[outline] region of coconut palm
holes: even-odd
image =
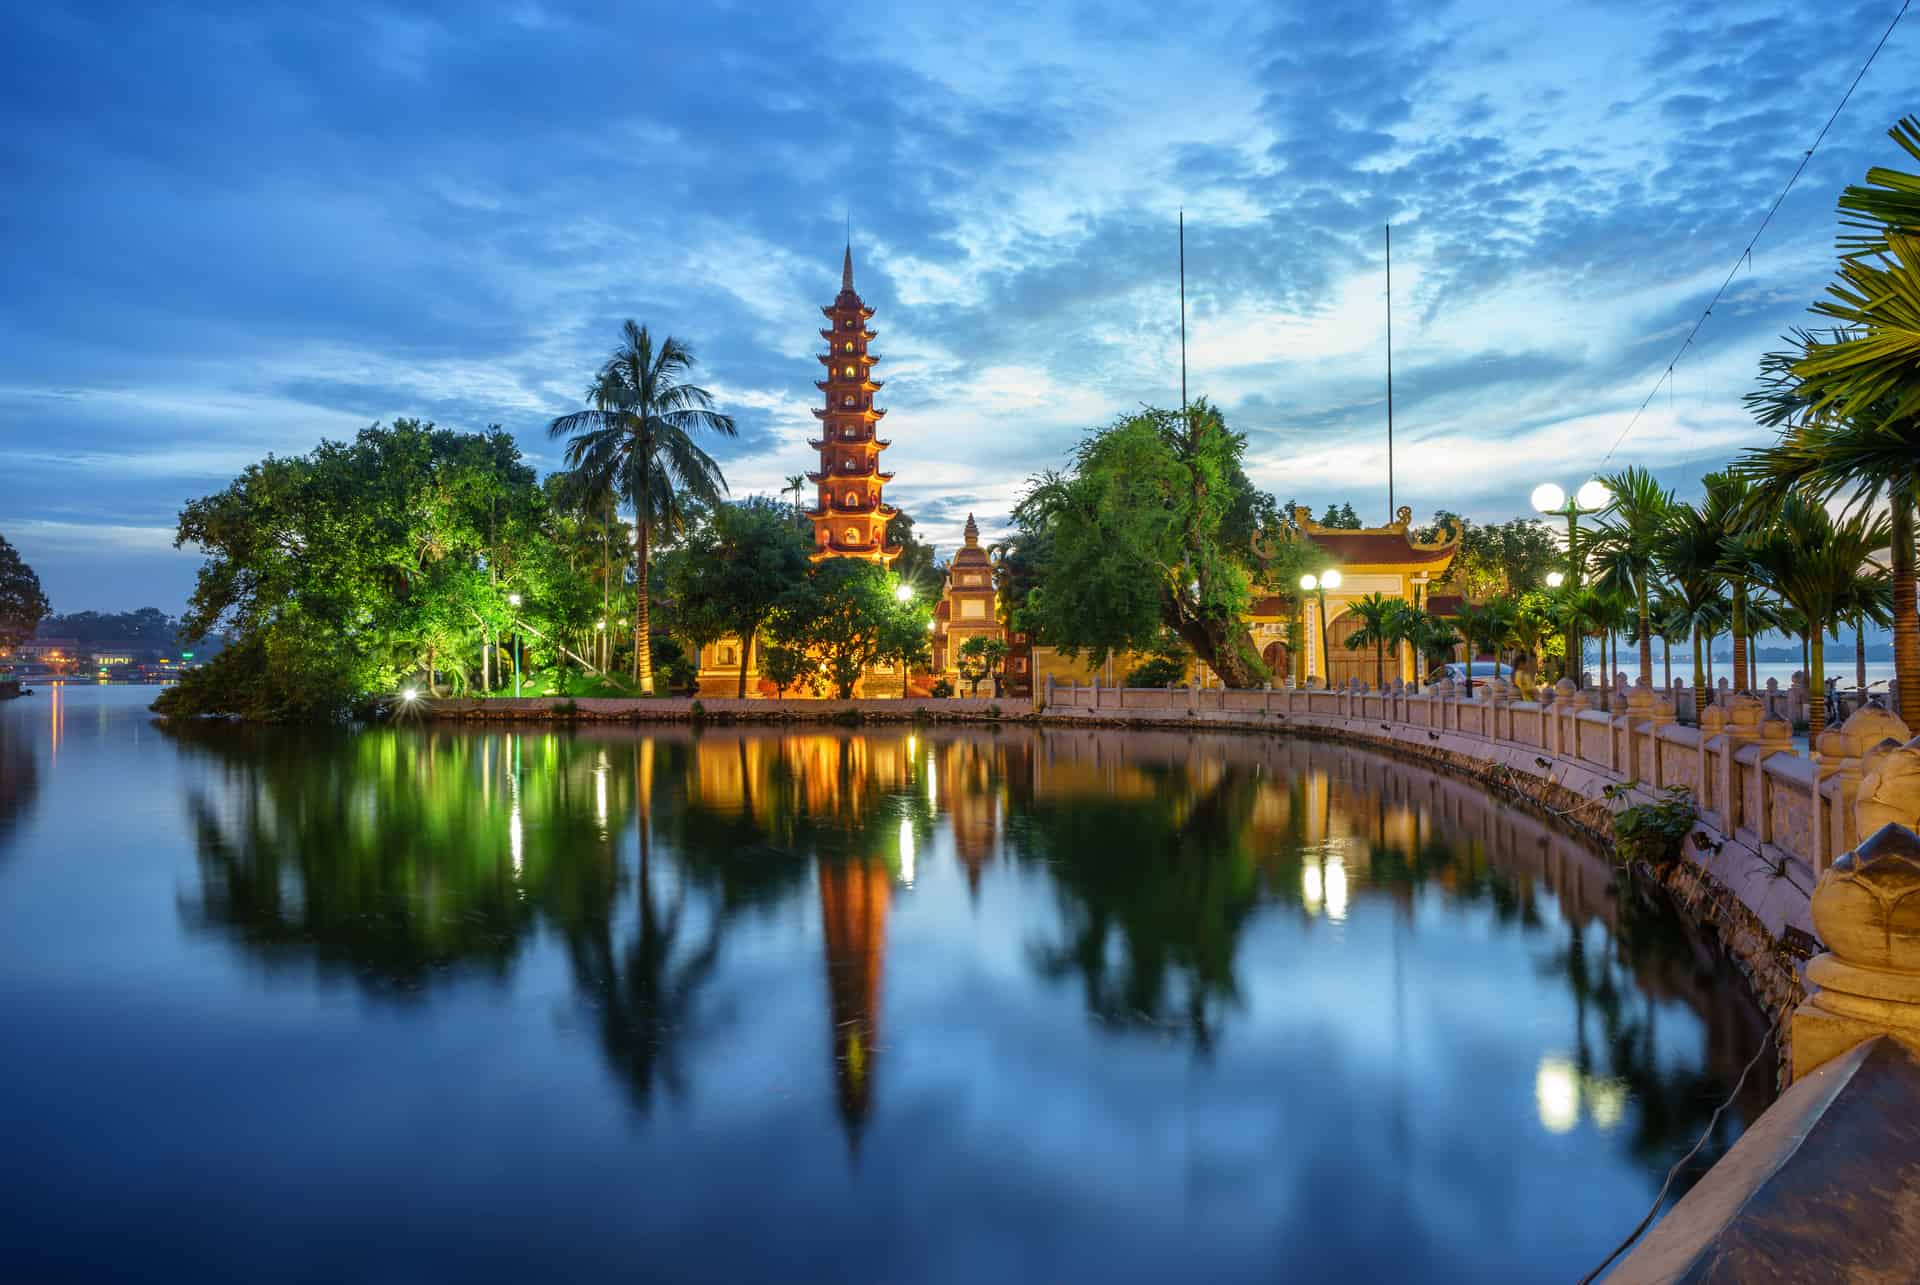
[[[1759,551],[1758,565],[1770,588],[1804,616],[1809,657],[1808,684],[1815,697],[1809,704],[1809,737],[1816,741],[1825,727],[1824,637],[1828,630],[1857,611],[1870,611],[1890,596],[1887,571],[1871,558],[1888,544],[1888,519],[1858,509],[1837,519],[1818,503],[1790,495],[1782,506],[1773,535]]]
[[[1652,680],[1652,658],[1650,601],[1658,572],[1657,550],[1664,536],[1666,512],[1674,502],[1673,494],[1659,486],[1649,471],[1633,466],[1602,479],[1612,492],[1612,501],[1600,521],[1592,553],[1601,569],[1599,586],[1628,598],[1636,608],[1640,677],[1650,685]]]
[[[656,345],[647,328],[627,320],[622,337],[587,394],[590,408],[554,419],[548,428],[551,438],[566,437],[565,462],[599,486],[620,495],[635,513],[634,677],[644,695],[654,693],[649,627],[649,571],[655,533],[671,533],[684,525],[688,501],[716,506],[727,489],[719,465],[695,443],[694,432],[705,431],[731,438],[737,432],[732,418],[713,409],[711,393],[685,381],[696,361],[689,347],[669,335]]]
[[[1804,487],[1821,499],[1844,494],[1857,504],[1889,503],[1891,588],[1896,676],[1910,720],[1920,698],[1920,608],[1916,599],[1916,509],[1920,507],[1920,175],[1875,167],[1864,184],[1849,185],[1838,202],[1845,226],[1839,277],[1814,309],[1839,327],[1825,337],[1797,331],[1792,352],[1771,354],[1763,363],[1762,388],[1748,398],[1763,422],[1791,426],[1778,445],[1752,454],[1750,468],[1781,485]],[[1914,161],[1920,161],[1920,120],[1908,116],[1889,135]]]
[[[1392,628],[1394,619],[1405,605],[1404,600],[1385,596],[1378,592],[1374,592],[1348,604],[1347,610],[1360,621],[1360,626],[1345,641],[1345,646],[1353,650],[1372,645],[1376,652],[1376,690],[1384,689],[1384,654],[1387,643],[1396,642]]]
[[[1703,653],[1703,639],[1721,592],[1722,530],[1713,523],[1710,502],[1701,508],[1680,501],[1670,507],[1659,551],[1661,564],[1671,582],[1671,597],[1665,600],[1670,620],[1683,624],[1691,636],[1693,651],[1693,686],[1695,722],[1707,704],[1708,682]]]
[[[1399,614],[1398,625],[1428,669],[1451,660],[1453,649],[1461,641],[1453,626],[1445,619],[1420,608],[1410,607]]]
[[[1498,656],[1517,619],[1517,611],[1512,600],[1497,598],[1482,604],[1463,603],[1450,619],[1467,643],[1465,658],[1467,691],[1470,695],[1474,685],[1472,665],[1476,651],[1481,645],[1496,656],[1495,676],[1497,677]]]

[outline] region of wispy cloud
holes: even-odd
[[[844,218],[851,214],[861,291],[876,308],[897,498],[949,545],[970,507],[997,531],[1027,475],[1058,462],[1080,433],[1142,402],[1173,402],[1180,379],[1173,215],[1188,211],[1189,382],[1249,435],[1255,476],[1281,494],[1384,513],[1385,223],[1394,224],[1396,499],[1505,518],[1541,477],[1577,482],[1624,427],[1887,18],[1878,3],[1812,9],[1776,3],[1512,6],[1481,0],[1375,6],[1146,4],[969,9],[913,0],[844,42],[844,8],[695,6],[676,14],[671,41],[592,4],[344,4],[326,8],[16,5],[0,22],[0,168],[33,198],[0,214],[0,481],[7,533],[37,558],[62,606],[127,590],[176,607],[190,584],[191,558],[127,575],[188,497],[216,488],[245,462],[407,413],[470,429],[501,422],[543,466],[558,460],[542,426],[576,400],[625,316],[689,339],[743,434],[720,453],[737,493],[774,490],[806,467],[818,308],[834,292]],[[1764,439],[1739,411],[1759,354],[1799,318],[1828,275],[1834,189],[1890,156],[1881,131],[1903,110],[1915,33],[1902,29],[1617,462],[1648,462],[1681,486],[1734,448]]]

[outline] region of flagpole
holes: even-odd
[[[1393,446],[1392,344],[1391,335],[1391,229],[1389,223],[1386,227],[1386,331],[1387,353],[1387,476],[1389,492],[1389,523],[1396,520],[1397,512],[1394,503]]]
[[[1179,217],[1179,284],[1180,306],[1181,368],[1181,403],[1184,420],[1187,406],[1186,333],[1185,298],[1184,289],[1184,209],[1180,210]]]

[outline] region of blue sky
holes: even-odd
[[[807,466],[819,307],[834,294],[849,211],[860,291],[876,307],[896,500],[949,549],[969,508],[996,532],[1028,475],[1057,462],[1082,431],[1142,402],[1178,402],[1174,212],[1188,211],[1189,380],[1248,435],[1251,472],[1275,493],[1385,517],[1382,224],[1394,223],[1397,499],[1496,520],[1520,513],[1538,480],[1578,485],[1625,425],[1898,5],[1894,4],[1320,4],[850,5],[112,4],[9,5],[0,32],[0,530],[37,566],[58,610],[182,606],[198,559],[170,546],[176,510],[268,452],[295,453],[401,414],[468,429],[503,423],[544,471],[558,461],[542,427],[577,401],[626,316],[687,339],[742,436],[720,454],[736,494],[770,491]],[[1830,276],[1834,194],[1873,164],[1900,160],[1883,133],[1913,100],[1917,30],[1902,24],[1680,368],[1611,463],[1643,463],[1683,489],[1738,447],[1765,440],[1740,407],[1760,354],[1797,321]]]

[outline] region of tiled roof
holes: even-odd
[[[1412,544],[1403,533],[1389,532],[1334,531],[1317,530],[1308,532],[1308,538],[1343,564],[1374,565],[1445,563],[1456,551],[1453,545],[1436,548],[1425,548]]]

